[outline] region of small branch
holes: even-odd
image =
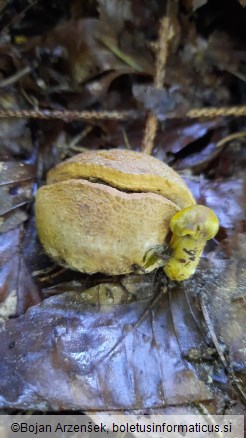
[[[0,110],[0,119],[26,118],[29,119],[59,119],[68,122],[75,120],[83,120],[87,121],[98,120],[138,120],[144,117],[143,112],[135,111],[79,111],[57,110],[20,110],[16,111],[12,110]],[[183,119],[187,118],[194,119],[198,118],[209,119],[217,117],[239,117],[246,116],[246,105],[241,106],[225,107],[218,108],[214,107],[189,110],[182,118]],[[150,120],[150,128],[148,132],[150,139],[154,139],[155,131],[155,125],[157,121],[153,115],[153,120]],[[173,113],[166,116],[167,119],[180,118]]]
[[[10,85],[12,85],[31,72],[31,68],[28,66],[27,66],[17,72],[13,75],[0,81],[0,88],[4,88]]]
[[[162,18],[160,25],[156,56],[156,66],[155,71],[154,84],[157,89],[162,89],[165,76],[166,72],[166,64],[168,52],[168,44],[170,32],[170,17],[166,16]],[[153,114],[149,112],[147,118],[144,134],[142,149],[143,153],[151,154],[154,144],[154,142],[158,126],[158,122],[157,118]]]
[[[156,56],[156,72],[154,80],[154,84],[157,89],[161,89],[163,87],[163,83],[165,78],[166,70],[166,64],[168,53],[168,45],[170,33],[170,24],[171,26],[170,18],[165,16],[161,21],[160,26],[159,33],[159,37]]]
[[[209,108],[193,109],[188,111],[187,113],[187,117],[190,118],[212,118],[220,116],[226,117],[231,116],[238,117],[242,116],[246,116],[246,105],[242,105],[244,106],[237,106],[227,107],[215,108],[213,107]]]
[[[143,116],[140,112],[134,111],[86,111],[50,110],[21,110],[17,111],[7,110],[0,110],[0,118],[17,118],[40,119],[58,119],[62,120],[66,122],[70,122],[74,120],[86,120],[84,121],[93,120],[132,120],[139,119]]]
[[[21,21],[24,17],[29,9],[33,7],[38,1],[39,0],[32,0],[30,4],[18,14],[12,18],[11,18],[10,22],[7,23],[4,28],[1,29],[0,34],[6,33],[10,26],[14,27],[14,25],[16,25],[21,22]]]
[[[226,144],[231,141],[246,137],[246,131],[240,131],[242,132],[238,132],[228,135],[224,138],[223,138],[217,143],[216,147],[219,148],[223,147]]]
[[[147,154],[151,154],[154,145],[154,141],[155,139],[158,126],[158,121],[156,117],[150,112],[149,111],[147,118],[144,133],[143,143],[142,148],[142,152],[143,152]]]

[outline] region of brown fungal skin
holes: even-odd
[[[35,208],[37,228],[40,239],[48,254],[60,263],[70,268],[89,273],[101,272],[107,274],[116,275],[137,272],[141,273],[149,272],[164,263],[159,260],[146,268],[146,254],[164,243],[169,230],[169,224],[172,216],[182,208],[195,204],[192,194],[178,174],[159,160],[144,154],[127,150],[111,150],[109,151],[90,151],[76,156],[60,164],[49,172],[47,180],[48,184],[40,188],[37,193]]]

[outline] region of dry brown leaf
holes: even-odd
[[[32,148],[31,135],[30,130],[25,120],[6,120],[2,119],[0,122],[0,159],[13,159],[13,156],[30,153]],[[22,96],[15,94],[11,92],[2,91],[0,98],[0,108],[4,110],[11,110],[15,111],[20,109],[21,106],[24,106]]]
[[[145,72],[150,73],[153,67],[147,62],[143,53],[142,55],[137,52],[127,54],[121,50],[118,43],[117,33],[112,25],[94,18],[85,19],[69,21],[53,29],[45,36],[41,38],[35,38],[29,41],[27,46],[28,50],[35,47],[36,52],[39,53],[40,72],[47,84],[52,80],[55,80],[61,84],[66,85],[67,89],[72,89],[71,84],[67,84],[67,76],[72,78],[75,84],[79,84],[111,70],[116,70],[123,74],[126,72]],[[48,52],[49,56],[49,64],[44,65],[42,59]],[[42,70],[45,66],[46,70]]]
[[[192,6],[194,11],[199,8],[203,6],[207,3],[208,0],[192,0]]]
[[[111,24],[111,26],[113,22],[113,27],[119,31],[124,27],[125,22],[134,22],[135,18],[132,11],[132,1],[126,0],[98,0],[98,10],[100,17],[101,21],[107,22]]]
[[[167,121],[159,129],[154,152],[160,159],[173,160],[183,168],[207,172],[196,177],[186,176],[197,200],[213,208],[220,218],[221,226],[217,239],[207,245],[206,253],[194,277],[181,285],[167,284],[162,272],[147,277],[103,278],[98,276],[90,277],[58,267],[45,255],[37,240],[32,210],[29,206],[34,178],[40,179],[53,164],[79,148],[128,147],[138,151],[141,145],[143,122],[61,122],[30,122],[1,121],[0,156],[3,161],[0,188],[0,288],[1,351],[0,360],[0,406],[5,408],[66,409],[120,409],[167,413],[176,412],[187,413],[193,402],[214,412],[243,413],[237,398],[243,396],[245,381],[245,312],[245,204],[244,151],[233,144],[234,156],[214,146],[217,138],[208,139],[198,151],[194,142],[210,135],[211,130],[218,136],[218,120],[191,123]],[[0,46],[0,63],[1,85],[8,91],[0,98],[0,107],[15,111],[22,107],[83,109],[92,107],[112,109],[136,107],[131,90],[138,87],[140,107],[153,111],[161,118],[168,109],[183,117],[186,108],[197,106],[218,106],[242,103],[245,57],[242,44],[245,33],[244,11],[238,2],[222,8],[204,0],[184,0],[178,3],[178,17],[172,21],[176,43],[170,47],[165,83],[159,95],[150,85],[159,20],[165,12],[165,2],[99,0],[95,2],[71,2],[66,8],[61,1],[44,6],[40,2],[25,14],[12,17],[15,6],[6,4],[0,18],[2,27],[7,26],[1,36],[12,42]],[[39,170],[13,161],[16,157],[30,163],[37,159]],[[14,76],[26,68],[29,73],[18,82]],[[214,252],[221,239],[220,253]],[[10,93],[5,84],[12,80]],[[232,21],[230,10],[237,12]],[[30,132],[35,140],[32,146]],[[77,20],[68,21],[73,15]]]
[[[25,164],[14,161],[0,161],[0,233],[4,233],[22,224],[28,217],[27,213],[22,208],[29,204],[32,199],[33,195],[32,191],[33,187],[35,171],[35,166]]]
[[[21,253],[21,243],[23,235],[23,229],[20,227],[0,235],[0,303],[2,304],[2,308],[6,308],[5,319],[6,319],[10,316],[15,316],[18,314],[22,314],[29,307],[40,302],[40,294],[32,279],[31,274],[27,269],[24,259]],[[9,306],[10,300],[11,298],[11,306]],[[15,306],[12,305],[15,300]]]

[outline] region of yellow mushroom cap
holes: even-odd
[[[122,191],[155,193],[175,203],[180,209],[195,204],[195,199],[180,175],[167,165],[154,157],[142,153],[129,150],[114,149],[115,150],[87,151],[61,163],[49,171],[46,183],[51,184],[74,179],[80,179],[103,183],[109,185]]]
[[[49,255],[64,266],[88,273],[102,272],[108,275],[120,275],[132,272],[149,272],[164,264],[161,257],[148,257],[158,248],[163,248],[167,236],[170,230],[169,226],[171,217],[182,208],[196,204],[193,196],[186,184],[176,172],[164,163],[146,154],[127,150],[114,150],[87,151],[61,163],[48,173],[47,184],[38,190],[35,203],[36,224],[40,240]]]
[[[170,228],[174,235],[179,236],[184,236],[188,235],[195,240],[208,240],[212,238],[217,234],[219,227],[219,222],[217,217],[213,211],[209,208],[205,206],[201,205],[193,205],[183,209],[175,214],[172,218],[170,222]]]

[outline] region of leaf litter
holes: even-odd
[[[160,120],[153,154],[174,166],[182,173],[198,201],[214,209],[219,216],[221,227],[217,238],[210,244],[195,276],[180,285],[168,283],[160,272],[142,277],[106,278],[100,275],[88,276],[59,268],[46,256],[37,239],[32,206],[36,185],[44,183],[46,170],[73,153],[68,144],[83,148],[128,147],[140,151],[144,127],[143,120],[120,122],[116,121],[60,122],[1,121],[0,150],[1,163],[0,184],[0,338],[1,345],[0,370],[0,405],[2,409],[31,409],[44,411],[83,410],[104,411],[117,409],[130,412],[167,412],[171,410],[186,412],[204,408],[211,413],[242,412],[245,395],[245,247],[245,159],[241,139],[217,148],[219,139],[241,130],[242,122],[219,118],[209,121],[185,121],[185,111],[195,106],[240,104],[243,94],[243,38],[238,18],[238,29],[229,29],[227,20],[220,22],[218,12],[206,1],[183,2],[173,23],[176,32],[167,62],[167,73],[163,89],[158,90],[153,87],[155,44],[158,32],[158,18],[165,13],[163,7],[154,2],[147,6],[139,1],[95,1],[87,8],[74,0],[67,9],[51,2],[46,11],[39,4],[40,24],[35,30],[37,5],[29,9],[16,22],[9,20],[9,10],[5,8],[1,18],[6,33],[0,42],[0,70],[5,96],[0,102],[1,107],[16,109],[33,107],[57,109],[140,109],[146,112],[151,110]],[[27,67],[27,73],[19,78],[14,74]],[[171,110],[177,119],[171,121],[165,116]],[[229,56],[222,60],[223,46]],[[208,15],[213,18],[209,27]],[[13,79],[6,85],[8,76]]]

